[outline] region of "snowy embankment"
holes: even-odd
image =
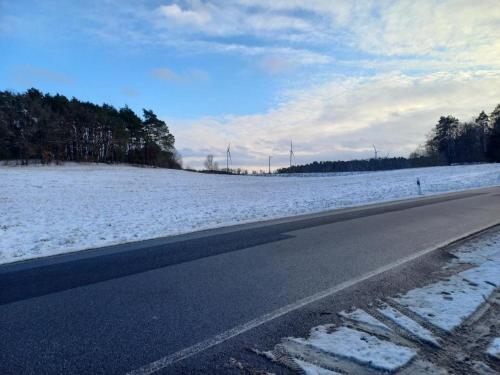
[[[424,195],[434,194],[500,184],[500,164],[413,169],[393,171],[312,177],[285,177],[208,175],[181,171],[126,166],[84,165],[21,167],[0,167],[0,263],[9,262],[102,246],[184,233],[198,230],[340,208],[418,196],[416,177],[420,178]]]

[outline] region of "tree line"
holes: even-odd
[[[420,156],[415,158],[394,157],[390,157],[366,159],[362,159],[343,161],[315,161],[311,163],[303,165],[295,165],[290,167],[278,169],[277,173],[335,173],[342,172],[365,171],[373,171],[388,170],[410,168],[434,166],[439,165],[435,159],[425,156]]]
[[[305,173],[318,172],[325,173],[334,172],[373,171],[435,166],[462,163],[491,162],[500,162],[500,104],[488,115],[483,111],[473,120],[464,123],[452,116],[442,116],[427,137],[425,144],[419,147],[407,157],[390,157],[343,161],[325,161],[293,166],[279,169],[277,173]]]
[[[442,116],[429,135],[424,148],[416,151],[416,154],[436,155],[444,164],[479,162],[500,162],[500,105],[498,105],[489,116],[483,110],[473,121],[465,122],[461,122],[456,118],[452,116]]]
[[[109,163],[122,162],[172,168],[181,168],[181,159],[174,147],[175,139],[165,122],[159,119],[153,111],[144,109],[141,118],[133,110],[126,106],[119,109],[107,104],[98,105],[73,98],[69,99],[63,95],[44,94],[36,89],[32,88],[23,93],[14,93],[7,91],[0,91],[0,159],[17,160],[24,164],[28,164],[30,160],[36,159],[44,163],[69,161],[82,162],[102,162]]]

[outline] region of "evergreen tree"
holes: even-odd
[[[489,116],[489,123],[490,135],[488,143],[488,151],[487,153],[489,161],[500,162],[500,103]]]
[[[444,157],[448,164],[455,162],[455,146],[454,141],[459,123],[458,119],[457,119],[452,116],[442,116],[439,120],[438,124],[435,126],[433,139],[431,137],[430,144],[430,149]]]
[[[162,152],[168,153],[173,155],[175,138],[170,132],[165,122],[159,119],[153,111],[144,109],[143,114],[144,119],[143,126],[145,133],[145,145],[144,150],[146,163],[147,165],[149,160],[158,159],[158,155]]]
[[[44,163],[53,161],[87,161],[112,163],[117,162],[125,162],[154,165],[165,167],[180,168],[180,156],[176,153],[174,145],[175,139],[164,122],[157,118],[153,111],[144,111],[144,121],[127,106],[118,110],[109,104],[97,105],[86,102],[82,102],[75,98],[68,100],[65,96],[44,94],[33,87],[21,95],[8,92],[0,92],[0,158],[20,160],[24,165],[31,159],[38,159]]]
[[[483,152],[486,156],[487,152],[487,148],[488,144],[487,144],[489,133],[489,117],[483,110],[475,120],[475,122],[480,130],[480,141],[482,146]]]

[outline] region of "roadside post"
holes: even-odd
[[[421,178],[417,177],[417,182],[416,180],[418,191],[418,195],[422,195],[421,184],[420,179]]]

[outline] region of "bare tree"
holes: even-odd
[[[213,162],[214,156],[211,154],[208,154],[204,163],[206,170],[212,170],[213,168]]]
[[[218,168],[218,164],[215,160],[214,162],[214,156],[211,154],[208,154],[204,163],[206,170],[211,171],[216,171],[220,168]]]

